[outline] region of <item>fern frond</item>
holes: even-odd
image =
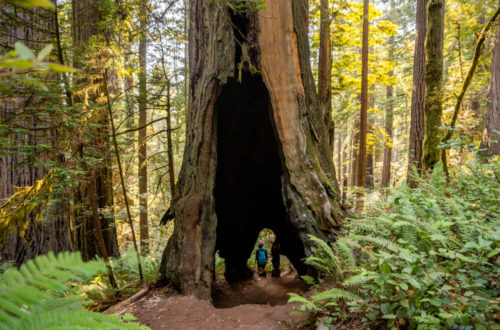
[[[287,303],[291,303],[296,302],[301,304],[303,309],[310,311],[320,311],[321,309],[317,307],[314,303],[310,301],[306,298],[301,296],[301,295],[294,293],[288,293],[290,297]]]
[[[340,239],[336,241],[337,250],[340,256],[347,266],[352,267],[356,265],[354,254],[351,248],[347,245],[345,241],[344,241]]]
[[[327,290],[314,295],[311,297],[313,301],[318,302],[323,301],[327,301],[329,302],[341,300],[350,301],[361,300],[361,297],[351,292],[344,290],[336,288],[332,288],[332,289]]]
[[[371,271],[367,271],[363,269],[361,273],[354,275],[347,279],[342,282],[343,287],[351,287],[358,286],[378,277],[378,273],[377,275],[376,273]]]
[[[356,235],[349,235],[349,238],[360,242],[366,242],[371,243],[376,246],[383,248],[386,248],[394,252],[399,252],[402,248],[401,246],[394,242],[384,238]]]
[[[104,265],[99,261],[84,262],[79,253],[64,252],[56,256],[52,253],[38,257],[34,260],[29,261],[18,269],[10,269],[0,276],[0,329],[37,329],[48,328],[55,329],[59,328],[66,329],[82,328],[87,329],[103,328],[124,329],[138,328],[138,323],[122,323],[117,315],[106,315],[91,312],[83,308],[83,299],[77,295],[64,296],[63,292],[67,290],[67,282],[79,280],[84,277],[88,277],[105,270]]]

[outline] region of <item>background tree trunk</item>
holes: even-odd
[[[252,276],[246,265],[260,231],[264,228],[272,229],[280,243],[281,253],[287,256],[300,274],[310,271],[301,260],[310,253],[309,233],[332,241],[342,213],[339,203],[339,191],[335,176],[330,180],[325,173],[333,173],[333,159],[327,157],[329,150],[323,143],[328,131],[320,111],[310,66],[307,33],[307,1],[303,0],[267,2],[267,8],[259,12],[249,9],[234,14],[220,1],[191,0],[190,5],[189,61],[190,73],[190,87],[186,145],[183,162],[172,205],[175,213],[175,228],[162,257],[160,281],[168,281],[183,293],[196,295],[210,300],[216,250],[226,261],[226,279],[232,281]]]
[[[387,187],[390,185],[391,177],[392,149],[393,128],[394,116],[394,109],[393,88],[392,84],[386,87],[386,102],[385,125],[385,130],[386,136],[388,140],[384,146],[383,169],[382,167],[381,187]],[[392,41],[389,50],[388,57],[389,61],[394,61],[394,52],[392,44]],[[388,75],[392,77],[394,73],[391,71]]]
[[[320,0],[320,34],[318,80],[318,93],[321,112],[328,130],[328,137],[326,143],[327,142],[332,153],[331,157],[333,157],[334,137],[334,124],[332,120],[332,108],[331,104],[332,100],[332,96],[331,92],[332,86],[331,70],[332,66],[332,60],[330,34],[330,19],[329,0]]]
[[[490,79],[488,91],[488,99],[485,123],[480,149],[484,149],[484,153],[490,155],[500,155],[500,29],[497,25],[495,36],[494,46],[491,63]]]
[[[442,91],[443,79],[443,54],[444,32],[444,20],[445,0],[430,0],[428,7],[428,24],[426,44],[426,69],[425,82],[426,86],[425,107],[425,130],[423,148],[423,164],[426,170],[431,170],[441,157],[438,148],[441,136],[442,115],[443,107],[442,101],[443,95]]]
[[[139,114],[139,127],[142,127],[139,131],[138,148],[138,164],[139,206],[140,240],[141,254],[147,254],[149,250],[149,237],[148,214],[148,196],[147,153],[147,24],[147,16],[148,0],[141,0],[139,10],[140,28],[139,53],[139,94],[138,98]]]
[[[428,0],[417,0],[416,23],[416,32],[414,58],[412,98],[411,105],[411,118],[409,144],[408,169],[407,182],[410,187],[415,187],[415,181],[411,174],[414,166],[419,174],[421,174],[422,168],[424,130],[425,96],[425,42],[427,31],[427,4]]]
[[[13,186],[31,186],[49,172],[42,164],[51,161],[60,165],[64,158],[57,150],[57,145],[59,138],[57,129],[39,129],[39,127],[58,127],[61,123],[60,118],[48,110],[55,105],[42,96],[34,95],[32,89],[14,82],[12,86],[8,86],[6,81],[1,81],[5,89],[11,88],[16,90],[16,97],[0,97],[0,121],[21,129],[27,133],[8,131],[5,137],[8,142],[3,142],[0,147],[0,204],[13,194]],[[54,187],[54,194],[59,201],[53,201],[51,207],[47,207],[44,222],[36,223],[34,214],[28,216],[29,226],[26,231],[24,237],[19,237],[17,233],[11,234],[0,248],[0,262],[4,260],[13,260],[19,265],[30,259],[50,251],[59,252],[75,249],[70,232],[70,220],[65,214],[68,210],[68,206],[62,198],[63,187]],[[0,47],[2,55],[12,50],[15,42],[19,41],[37,52],[45,46],[56,41],[56,25],[54,12],[44,10],[27,10],[0,3]],[[51,76],[47,83],[53,93],[57,93],[57,82],[51,84],[52,81],[57,81],[56,76]],[[41,144],[49,145],[54,149],[38,148]],[[46,115],[41,116],[37,113],[45,111]]]
[[[92,107],[92,119],[96,127],[87,138],[81,137],[83,143],[80,147],[80,154],[83,168],[87,168],[86,157],[92,157],[96,159],[103,159],[93,168],[89,169],[88,175],[92,174],[93,178],[88,178],[78,186],[75,196],[75,218],[77,229],[77,249],[81,251],[84,259],[89,259],[97,256],[102,256],[97,242],[91,206],[91,192],[96,190],[98,201],[102,232],[106,246],[108,256],[118,256],[119,252],[114,221],[113,209],[113,192],[109,137],[109,121],[105,107],[102,103],[99,107]],[[78,78],[78,83],[83,86],[94,85],[101,86],[95,90],[91,88],[75,92],[75,104],[79,103],[86,110],[90,104],[95,105],[102,88],[103,71],[94,64],[86,63],[85,59],[89,51],[88,47],[93,37],[102,43],[103,35],[101,20],[103,15],[99,6],[100,2],[91,0],[72,0],[72,29],[76,58],[74,66],[81,68],[83,72],[82,77]],[[89,187],[92,183],[96,187]]]
[[[357,174],[356,185],[364,188],[366,185],[366,173],[367,151],[367,122],[368,100],[368,56],[369,48],[368,44],[369,30],[369,0],[364,0],[363,11],[363,41],[361,59],[362,63],[361,82],[361,100],[360,121],[359,146],[357,166]]]
[[[384,153],[382,174],[381,185],[383,187],[387,187],[390,185],[391,177],[392,150],[393,125],[394,117],[393,109],[394,105],[393,100],[393,85],[386,86],[386,92],[387,102],[385,118],[385,130],[387,138],[389,139],[384,146]]]

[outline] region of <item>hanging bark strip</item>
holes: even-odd
[[[122,191],[124,198],[124,202],[126,207],[128,222],[131,228],[133,243],[136,254],[138,261],[138,267],[139,275],[141,283],[145,283],[143,275],[140,254],[137,243],[135,232],[133,225],[130,209],[128,201],[127,192],[126,187],[124,182],[124,178],[118,146],[115,133],[115,129],[113,117],[112,109],[110,101],[110,97],[108,87],[108,76],[107,69],[105,69],[104,76],[104,84],[106,96],[108,113],[109,115],[112,132],[113,143],[118,166],[119,169],[120,181],[122,187]]]
[[[500,15],[500,5],[494,14],[490,19],[486,25],[481,32],[475,47],[473,59],[470,67],[468,71],[461,90],[456,102],[453,114],[452,119],[448,128],[447,132],[441,140],[441,144],[446,144],[452,136],[455,129],[456,123],[463,100],[466,93],[472,81],[476,68],[478,64],[480,55],[488,34],[494,23]],[[445,145],[441,152],[441,158],[445,172],[448,176],[447,156],[446,152],[449,147]]]
[[[166,117],[167,125],[167,140],[168,168],[170,188],[171,192],[171,196],[174,196],[175,190],[175,178],[174,163],[174,159],[172,141],[171,115],[171,106],[170,83],[170,79],[167,82],[167,119]]]

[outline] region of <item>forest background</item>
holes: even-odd
[[[53,4],[43,0],[23,1],[0,1],[0,68],[0,200],[5,203],[0,210],[0,243],[2,268],[23,263],[49,251],[81,251],[84,260],[131,255],[134,247],[146,258],[146,278],[151,282],[173,224],[159,226],[160,221],[170,204],[184,153],[185,123],[189,87],[187,35],[189,26],[187,1],[149,0],[57,1]],[[410,0],[375,0],[369,2],[368,89],[362,90],[363,25],[363,2],[352,0],[309,1],[309,35],[313,73],[320,90],[323,79],[321,69],[322,22],[328,21],[328,42],[332,67],[327,73],[329,88],[335,165],[344,207],[353,214],[363,215],[364,207],[387,197],[387,187],[405,186],[412,171],[412,127],[414,102],[425,102],[415,94],[415,64],[427,62],[415,49],[418,22],[416,1]],[[459,95],[475,56],[475,47],[485,25],[497,10],[497,0],[448,0],[445,7],[443,37],[442,115],[436,128],[441,136],[449,129]],[[499,95],[491,94],[491,82],[499,67],[492,63],[497,42],[495,23],[490,34],[486,35],[469,88],[463,99],[452,137],[440,145],[439,150],[446,146],[449,173],[460,172],[464,164],[479,163],[478,154],[496,154],[494,132],[484,133],[489,105]],[[364,138],[359,116],[364,92],[367,96],[367,124]],[[434,166],[432,162],[416,166],[425,178]],[[360,163],[360,141],[365,141],[366,160]],[[227,2],[235,8],[239,3]]]

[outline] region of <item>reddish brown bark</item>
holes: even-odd
[[[251,276],[246,263],[261,229],[265,227],[273,230],[280,242],[281,253],[287,255],[300,274],[310,271],[303,263],[302,258],[310,254],[310,243],[307,233],[332,240],[342,215],[335,176],[329,179],[326,173],[334,174],[333,159],[328,157],[328,148],[323,143],[328,131],[321,113],[310,67],[307,34],[307,1],[303,0],[268,2],[267,8],[258,13],[250,8],[234,14],[220,2],[193,0],[190,4],[190,85],[186,148],[174,199],[172,203],[175,214],[175,229],[164,252],[160,269],[161,281],[169,282],[182,292],[210,300],[211,285],[214,275],[214,255],[217,249],[226,262],[226,279],[235,280]]]
[[[413,79],[411,110],[411,118],[409,144],[408,169],[407,182],[410,187],[415,187],[415,181],[412,176],[414,167],[419,175],[421,173],[423,166],[422,162],[423,152],[424,124],[425,94],[425,40],[427,32],[427,4],[428,0],[417,0],[416,27],[416,35],[414,56]]]

